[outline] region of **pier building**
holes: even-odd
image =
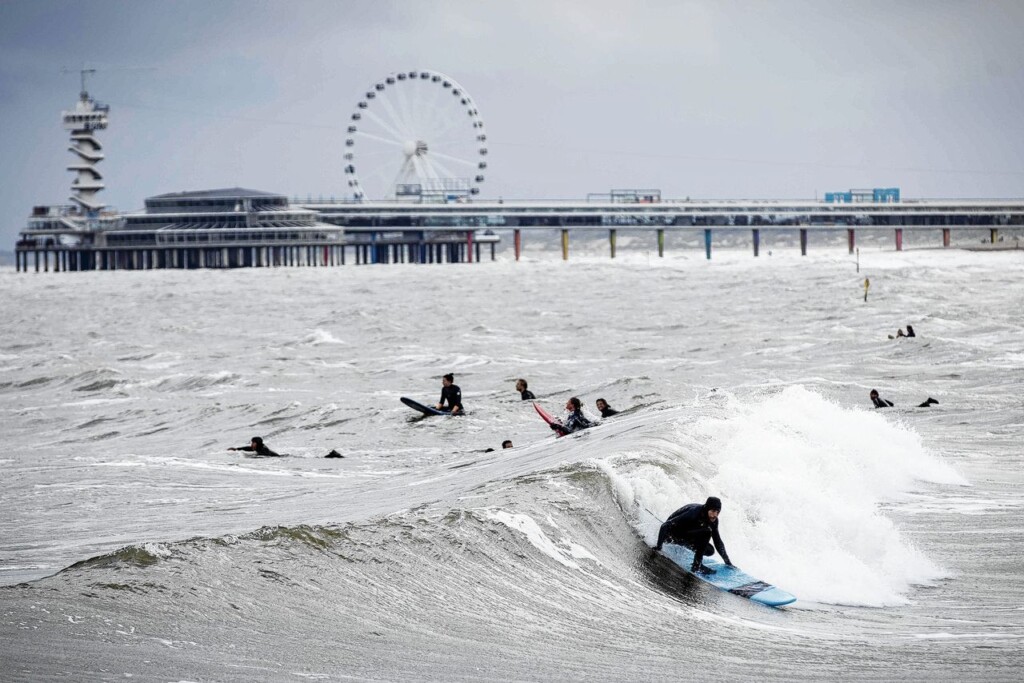
[[[109,107],[92,100],[85,88],[85,75],[93,70],[83,70],[80,98],[73,109],[63,112],[64,129],[69,130],[74,161],[67,169],[75,173],[69,205],[35,206],[15,246],[16,268],[20,271],[54,271],[223,268],[297,266],[329,266],[346,264],[346,250],[355,264],[408,262],[427,263],[480,261],[482,245],[490,246],[492,260],[499,237],[491,232],[444,225],[420,226],[407,230],[360,230],[347,233],[343,221],[321,219],[321,211],[292,203],[283,195],[241,188],[177,192],[147,198],[143,212],[119,213],[102,204],[96,195],[105,188],[97,165],[104,157],[96,132],[108,126]]]

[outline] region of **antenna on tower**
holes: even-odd
[[[61,67],[61,74],[73,73],[77,71],[80,75],[80,81],[81,87],[80,96],[82,100],[88,100],[88,95],[86,85],[86,79],[88,75],[95,74],[99,71],[107,72],[114,71],[156,70],[157,67],[144,66],[87,68],[84,64],[81,68],[77,69],[70,67]]]
[[[83,68],[80,70],[81,82],[81,91],[80,95],[83,100],[88,98],[86,86],[86,75],[96,73],[96,69],[87,69]]]
[[[80,81],[81,85],[80,90],[80,98],[84,100],[88,99],[88,95],[86,87],[86,78],[88,74],[95,74],[98,70],[94,68],[87,68],[83,67],[77,70],[80,75]],[[62,74],[74,73],[75,69],[64,67],[60,70]]]

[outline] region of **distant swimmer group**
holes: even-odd
[[[719,532],[719,517],[722,507],[721,499],[710,495],[704,504],[694,503],[683,506],[672,513],[665,522],[661,525],[655,550],[661,550],[664,543],[672,543],[690,548],[694,553],[694,559],[690,570],[695,573],[706,574],[714,574],[715,570],[703,564],[703,557],[712,556],[716,549],[726,566],[733,566]]]
[[[912,338],[917,336],[914,330],[912,325],[908,324],[906,327],[906,332],[905,334],[902,328],[898,328],[896,335],[888,335],[889,339],[904,338]]]

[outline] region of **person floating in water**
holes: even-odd
[[[279,454],[271,450],[263,443],[263,439],[257,435],[252,438],[249,446],[227,448],[230,451],[238,451],[253,452],[256,456],[273,457],[279,457]]]
[[[692,503],[684,506],[673,512],[661,526],[655,550],[661,550],[664,543],[668,542],[688,547],[694,551],[694,558],[690,571],[695,573],[712,574],[716,571],[702,564],[703,557],[713,555],[716,549],[727,566],[733,566],[725,548],[718,529],[719,524],[718,519],[723,505],[718,497],[710,496],[704,504]]]
[[[340,454],[337,450],[332,449],[328,454],[323,457],[328,458],[344,458],[344,456]]]
[[[885,399],[881,399],[876,389],[871,389],[869,396],[874,405],[875,408],[882,408],[893,407],[894,405],[892,402]]]
[[[515,387],[517,391],[521,393],[521,400],[525,401],[528,400],[534,400],[536,397],[532,392],[528,390],[528,385],[527,380],[521,378],[517,380]]]
[[[908,324],[906,327],[907,331],[906,333],[906,337],[916,337],[916,335],[912,326],[912,325]]]
[[[502,449],[506,449],[513,448],[513,442],[510,440],[504,440],[502,443]]]
[[[454,415],[465,412],[461,402],[461,391],[460,387],[454,384],[454,377],[452,373],[448,373],[443,376],[442,381],[442,391],[439,403],[435,406],[439,410],[449,411]]]
[[[598,398],[596,401],[596,407],[602,418],[606,418],[618,414],[618,411],[610,407],[604,398]]]
[[[896,334],[896,335],[889,334],[888,337],[890,339],[902,338],[906,336],[902,328],[899,328]]]
[[[870,397],[876,409],[877,408],[885,408],[894,406],[893,402],[880,398],[877,391],[873,389],[870,393]],[[929,396],[925,401],[916,406],[920,408],[928,408],[932,405],[937,405],[940,403],[935,399]]]
[[[552,423],[549,427],[563,435],[591,427],[592,425],[589,419],[583,414],[580,400],[576,397],[572,397],[566,402],[565,409],[568,413],[560,423]]]

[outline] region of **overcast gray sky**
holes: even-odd
[[[344,196],[343,154],[349,117],[368,88],[395,70],[432,69],[455,77],[473,97],[487,126],[490,155],[484,198],[578,198],[615,188],[660,188],[666,198],[805,198],[851,187],[901,186],[905,197],[1024,197],[1024,1],[646,1],[302,1],[106,1],[0,0],[0,249],[11,249],[32,204],[66,203],[70,181],[68,143],[59,115],[77,99],[79,67],[97,68],[88,91],[111,106],[109,129],[100,133],[107,159],[100,165],[107,187],[99,198],[123,210],[139,209],[147,196],[168,192],[238,186],[297,195]]]

